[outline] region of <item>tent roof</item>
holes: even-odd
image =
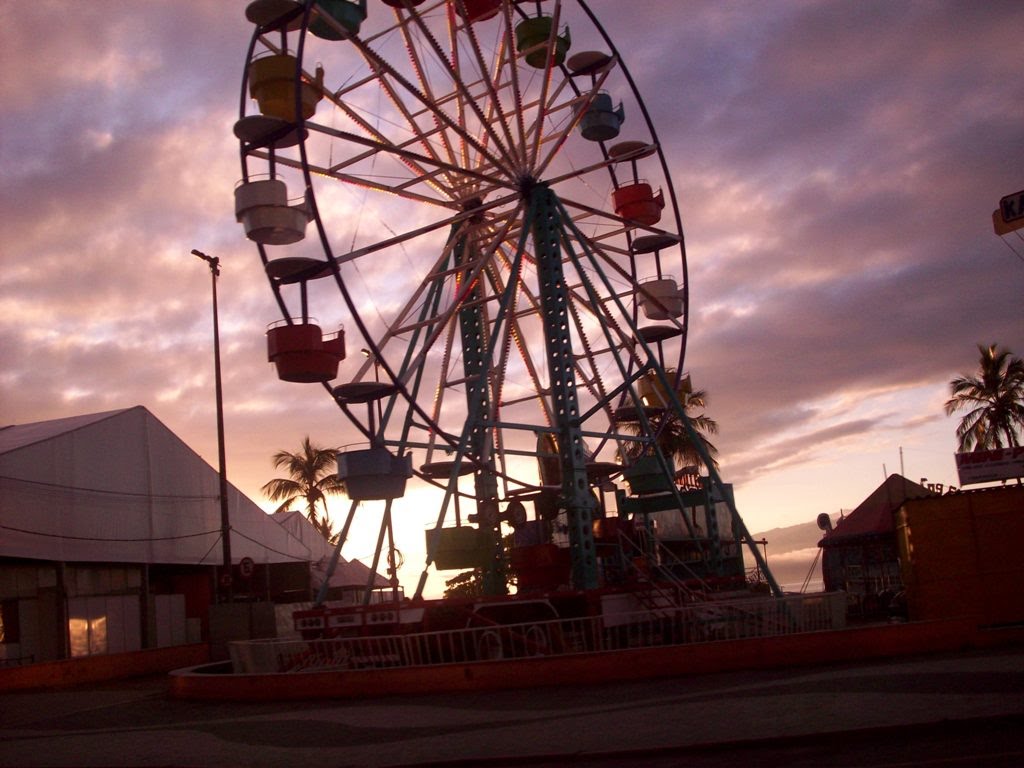
[[[0,428],[0,556],[63,562],[150,563],[212,565],[220,561],[221,510],[218,472],[141,405],[129,408]],[[248,556],[258,563],[310,562],[315,573],[319,563],[329,563],[332,548],[301,515],[289,525],[281,525],[229,483],[227,495],[233,562]],[[366,584],[370,571],[363,564],[340,564],[331,583]]]
[[[936,493],[897,474],[892,474],[848,515],[840,519],[835,525],[834,529],[821,540],[820,546],[832,546],[848,543],[854,539],[891,533],[895,530],[893,515],[908,499],[919,498],[936,495]]]
[[[122,414],[131,409],[119,409],[111,411],[76,416],[33,423],[11,425],[0,428],[0,455],[60,436],[89,426],[97,422]]]

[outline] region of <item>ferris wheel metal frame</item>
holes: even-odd
[[[255,27],[246,56],[237,124],[243,177],[236,190],[236,216],[256,246],[283,318],[268,330],[268,353],[283,380],[320,383],[370,446],[337,456],[352,502],[339,538],[339,552],[361,501],[385,500],[371,573],[375,575],[386,541],[392,586],[396,585],[392,505],[412,476],[444,493],[416,596],[421,594],[450,513],[457,529],[472,528],[488,592],[498,594],[505,586],[501,522],[520,523],[522,501],[534,501],[536,521],[560,516],[571,556],[571,586],[586,591],[600,584],[593,529],[611,480],[643,459],[666,481],[656,486],[682,511],[684,501],[671,457],[659,448],[659,433],[671,413],[700,450],[703,445],[686,414],[689,287],[682,223],[668,165],[648,110],[609,35],[584,0],[420,0],[383,0],[368,8],[365,0],[254,0],[245,11]],[[343,244],[328,228],[339,223],[338,186],[393,197],[414,225]],[[328,338],[309,313],[318,285],[333,283],[366,355],[349,381],[334,385],[347,343],[344,332]],[[359,266],[399,251],[415,275],[389,315],[357,292],[360,286],[376,300],[388,294],[390,279]],[[716,492],[775,593],[778,589],[727,493]],[[567,56],[570,34],[565,22],[584,23],[601,50]],[[613,142],[634,107],[641,115],[640,140]],[[594,111],[600,112],[585,148],[574,147]],[[659,174],[660,192],[638,174],[641,164]],[[708,456],[708,488],[725,488]],[[302,185],[300,197],[288,200],[287,181]],[[617,109],[605,88],[615,86],[622,101]],[[332,105],[327,120],[317,114],[321,101]],[[462,504],[477,508],[464,517],[477,527],[463,525]],[[537,411],[516,420],[530,402]],[[285,296],[298,288],[298,307]],[[427,457],[413,467],[413,450]],[[326,80],[336,67],[343,79]]]

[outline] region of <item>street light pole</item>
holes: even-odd
[[[228,491],[226,475],[226,461],[224,431],[222,386],[219,335],[219,327],[217,293],[217,279],[220,273],[219,258],[209,256],[193,248],[191,253],[209,264],[211,270],[213,315],[215,382],[216,413],[218,442],[219,482],[223,568],[220,581],[223,592],[229,603],[233,598],[232,565],[230,538],[230,527],[228,505]]]

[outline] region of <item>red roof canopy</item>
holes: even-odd
[[[938,495],[934,492],[897,474],[892,474],[885,481],[848,515],[840,519],[833,530],[825,535],[819,545],[825,547],[847,544],[853,539],[864,537],[889,534],[895,530],[894,521],[894,514],[906,500]]]

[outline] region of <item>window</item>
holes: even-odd
[[[20,633],[18,601],[14,599],[9,599],[0,601],[0,644],[15,644],[20,642]]]
[[[72,657],[137,650],[141,649],[141,631],[139,607],[139,600],[137,596],[73,597],[68,600],[68,626],[70,645],[70,653]]]

